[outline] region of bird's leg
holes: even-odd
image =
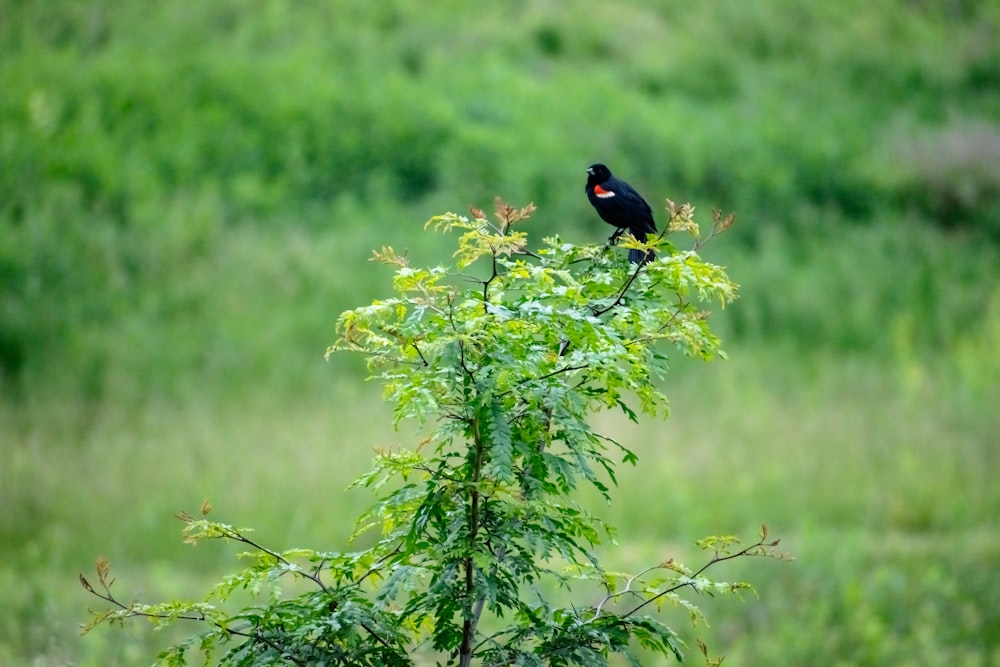
[[[619,228],[608,238],[608,246],[615,245],[620,236],[626,231],[626,228]]]

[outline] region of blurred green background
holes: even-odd
[[[694,202],[705,225],[713,207],[739,212],[738,226],[704,250],[742,285],[742,298],[715,320],[732,360],[705,365],[678,359],[666,387],[675,414],[665,423],[635,424],[604,414],[595,425],[640,453],[641,466],[622,471],[616,504],[602,512],[620,528],[620,544],[603,555],[613,567],[638,568],[673,555],[695,564],[694,539],[713,533],[754,534],[763,521],[799,559],[794,563],[748,562],[715,574],[754,581],[762,598],[745,602],[699,600],[713,624],[700,634],[733,665],[1000,665],[1000,104],[1000,4],[992,0],[845,0],[835,3],[760,0],[428,2],[409,0],[268,1],[0,0],[0,618],[0,665],[144,665],[171,636],[142,626],[77,636],[91,600],[75,581],[101,554],[111,559],[124,598],[197,597],[231,566],[232,547],[184,547],[173,512],[212,500],[217,519],[257,527],[260,540],[275,547],[343,548],[351,520],[371,499],[344,486],[367,467],[373,445],[411,445],[410,434],[391,433],[377,387],[366,383],[360,358],[321,359],[340,311],[389,293],[389,274],[367,260],[372,248],[391,243],[419,264],[448,263],[453,241],[421,231],[428,216],[474,204],[491,210],[493,196],[540,206],[528,230],[584,244],[609,235],[583,193],[586,165],[603,160],[648,197],[663,225],[663,198]],[[672,620],[691,639],[685,613]]]

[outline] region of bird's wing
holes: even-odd
[[[619,180],[614,186],[618,201],[617,206],[629,215],[629,226],[635,236],[639,239],[641,231],[643,237],[647,233],[656,233],[657,231],[651,207],[645,199],[633,188],[629,184]]]

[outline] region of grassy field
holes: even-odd
[[[428,216],[502,196],[514,203],[537,202],[531,236],[557,233],[574,242],[601,241],[609,232],[582,196],[585,165],[600,158],[648,195],[661,221],[663,197],[694,202],[704,224],[712,207],[739,211],[737,227],[704,249],[741,284],[741,299],[716,318],[731,360],[706,365],[679,358],[666,384],[674,412],[667,422],[635,425],[613,414],[594,417],[598,428],[638,451],[641,466],[622,471],[614,505],[601,511],[620,529],[619,544],[606,550],[607,564],[635,569],[670,556],[697,563],[694,540],[711,533],[753,536],[764,521],[797,561],[748,561],[718,576],[751,580],[761,599],[701,601],[713,625],[698,632],[732,665],[1000,665],[1000,485],[1000,171],[1000,5],[989,1],[799,3],[786,0],[604,4],[527,2],[466,7],[457,2],[272,1],[251,12],[237,0],[206,3],[0,2],[0,464],[0,666],[37,667],[147,664],[170,636],[141,626],[77,636],[91,600],[75,580],[101,554],[113,561],[120,594],[145,599],[196,596],[231,567],[233,547],[184,546],[174,512],[212,500],[218,519],[253,527],[270,546],[341,548],[368,496],[344,487],[367,468],[373,446],[413,444],[412,433],[392,433],[378,387],[365,383],[361,359],[322,359],[338,313],[389,293],[388,277],[365,258],[383,243],[406,249],[416,264],[449,263],[451,241],[421,231]],[[693,639],[679,610],[674,624]]]

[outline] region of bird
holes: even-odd
[[[648,234],[656,234],[657,231],[651,207],[643,197],[627,183],[613,176],[609,168],[602,163],[594,163],[587,170],[588,176],[586,190],[590,202],[604,221],[619,229],[609,238],[609,243],[615,243],[620,235],[627,230],[640,242],[646,242]],[[655,255],[652,250],[645,252],[638,249],[629,249],[629,260],[636,264],[644,264],[654,259]]]

